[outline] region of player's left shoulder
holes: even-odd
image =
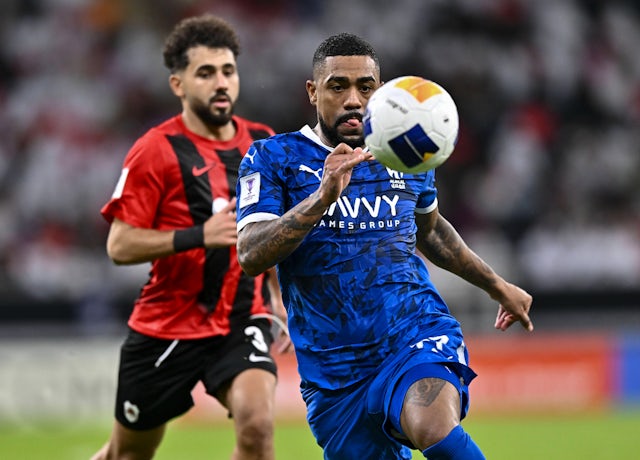
[[[235,115],[233,117],[234,121],[239,130],[246,130],[250,135],[252,139],[257,140],[266,138],[274,135],[275,131],[268,125],[264,123],[251,120]]]

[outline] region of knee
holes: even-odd
[[[273,422],[270,416],[257,413],[254,413],[249,416],[245,416],[242,420],[236,420],[236,429],[237,443],[241,450],[262,452],[271,448],[273,441],[274,429]]]
[[[440,423],[432,423],[417,431],[414,435],[414,443],[421,451],[436,444],[446,438],[455,426],[451,426],[450,424]]]

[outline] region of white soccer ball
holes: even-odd
[[[457,140],[459,125],[457,108],[453,99],[447,91],[435,82],[416,76],[402,76],[389,81],[376,90],[368,102],[363,121],[365,143],[377,161],[394,170],[411,173],[418,173],[436,168],[446,161],[453,151]]]

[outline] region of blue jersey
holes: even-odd
[[[422,340],[459,327],[430,280],[427,266],[416,253],[416,232],[415,213],[428,213],[438,205],[434,173],[406,174],[391,170],[376,161],[362,162],[354,168],[349,185],[293,253],[278,265],[278,275],[288,316],[290,334],[295,347],[302,382],[330,389],[342,388],[375,374],[382,363],[401,347],[409,346]],[[253,143],[240,166],[237,194],[238,229],[250,223],[278,218],[317,190],[321,180],[325,158],[332,149],[324,145],[309,127],[305,126],[301,131],[277,135]]]

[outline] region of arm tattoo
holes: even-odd
[[[496,275],[492,268],[468,247],[462,238],[450,223],[439,215],[435,228],[421,241],[420,250],[436,265],[459,276],[470,283],[486,290],[494,286],[497,280]]]
[[[428,407],[433,403],[440,393],[446,382],[445,380],[437,378],[424,378],[411,385],[405,396],[405,404],[410,404],[419,406]]]
[[[312,195],[287,212],[280,218],[272,221],[253,224],[249,225],[241,232],[238,247],[243,256],[245,268],[252,268],[260,272],[280,262],[293,252],[321,218],[326,208],[319,200]]]

